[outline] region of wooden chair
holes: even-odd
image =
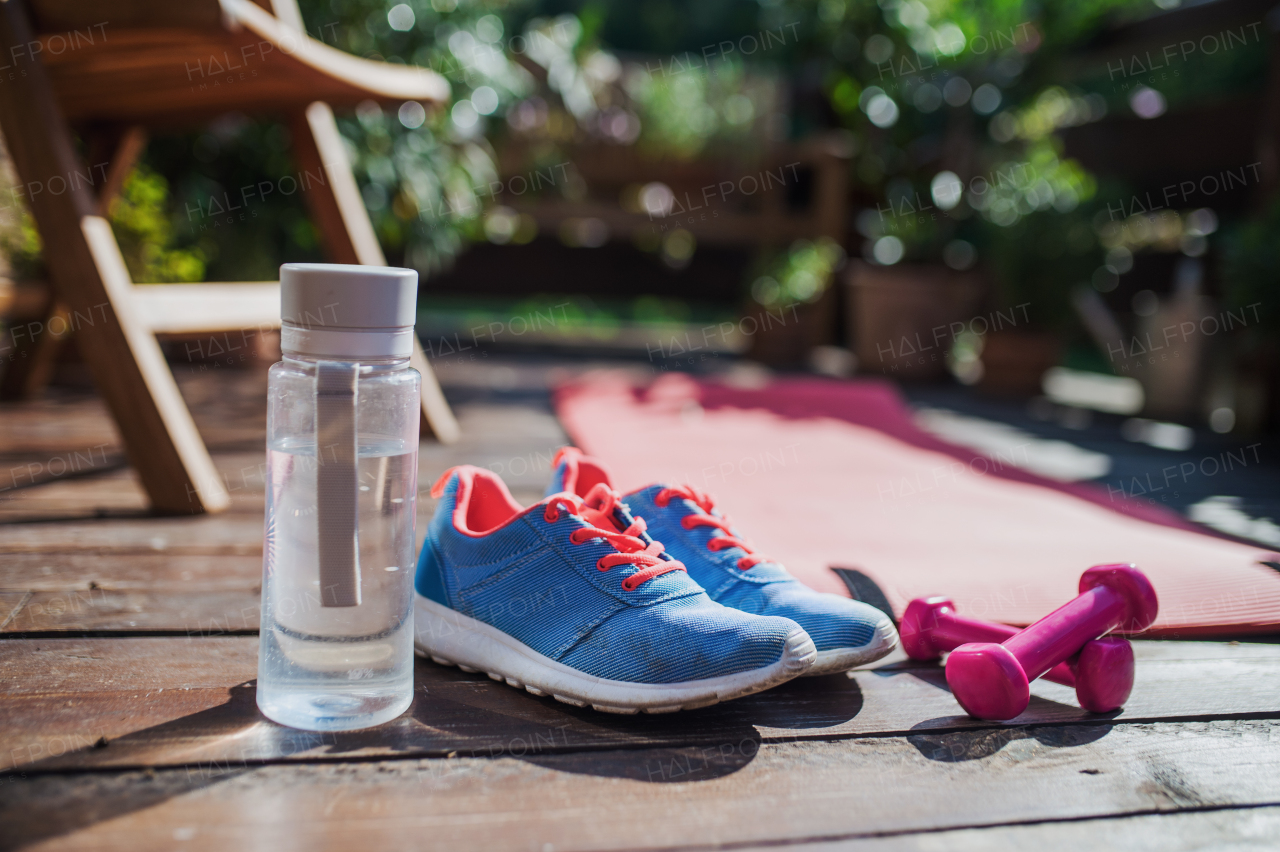
[[[200,124],[228,111],[282,116],[289,121],[300,170],[322,177],[305,194],[333,262],[383,265],[385,261],[362,202],[329,104],[352,105],[367,99],[397,104],[410,99],[437,104],[449,98],[447,81],[429,70],[372,62],[347,55],[306,36],[294,0],[275,0],[272,13],[248,0],[111,0],[89,4],[70,0],[11,0],[0,4],[0,46],[11,67],[0,69],[0,123],[27,203],[43,239],[45,259],[57,298],[52,309],[70,316],[80,346],[155,511],[180,514],[221,511],[230,501],[157,343],[156,335],[279,327],[278,282],[134,286],[104,212],[145,144],[145,128]],[[424,428],[444,443],[457,439],[459,429],[419,345],[411,362],[422,373]],[[81,128],[90,150],[109,151],[109,166],[86,169],[76,151],[71,123]]]

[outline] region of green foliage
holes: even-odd
[[[445,76],[452,88],[453,106],[427,111],[410,102],[384,111],[371,101],[360,105],[355,116],[339,118],[340,129],[349,142],[355,173],[380,240],[391,256],[425,273],[446,266],[471,234],[477,234],[491,184],[498,179],[495,155],[486,138],[506,106],[529,89],[533,79],[508,51],[520,0],[435,0],[402,6],[381,0],[306,0],[300,4],[308,31],[343,50],[372,59],[431,68]]]
[[[178,136],[158,136],[150,142],[144,156],[145,163],[169,181],[173,245],[199,252],[205,261],[205,277],[214,280],[274,280],[283,261],[323,261],[318,234],[309,217],[306,187],[316,178],[301,174],[294,160],[290,130],[278,122],[230,114],[200,131]]]
[[[14,204],[15,214],[11,217],[7,217],[0,231],[0,251],[4,252],[13,276],[19,280],[37,280],[44,277],[45,273],[43,261],[41,240],[33,218],[23,205]]]
[[[169,185],[165,178],[144,165],[139,165],[128,176],[110,211],[110,222],[131,277],[135,282],[160,283],[200,281],[205,274],[205,256],[198,246],[179,247],[170,209]],[[47,276],[43,256],[43,244],[32,217],[24,205],[15,205],[16,213],[0,230],[0,250],[5,253],[13,273],[19,279],[39,279]]]
[[[168,209],[168,181],[144,165],[139,165],[128,175],[118,198],[113,202],[109,219],[133,281],[149,283],[187,282],[203,280],[206,259],[199,247],[175,248],[173,224]]]
[[[777,85],[767,77],[747,74],[742,63],[733,57],[712,64],[692,65],[693,57],[674,58],[655,64],[653,73],[637,65],[631,69],[626,85],[641,122],[640,145],[654,154],[685,159],[697,156],[713,146],[717,152],[760,153],[761,144],[767,137],[765,125],[776,108]]]
[[[786,251],[770,253],[757,265],[761,272],[752,283],[752,295],[756,302],[766,307],[816,302],[831,285],[836,271],[845,262],[845,251],[831,238],[821,238],[817,241],[797,240]]]

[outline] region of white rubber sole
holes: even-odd
[[[891,652],[898,645],[899,637],[891,619],[886,617],[877,624],[872,639],[868,644],[857,648],[839,648],[818,652],[814,664],[805,672],[803,676],[816,676],[840,673],[882,658]]]
[[[819,656],[809,635],[799,628],[787,637],[781,659],[762,668],[709,679],[663,684],[644,684],[598,678],[552,660],[497,629],[415,593],[414,625],[416,654],[445,665],[455,665],[467,672],[484,671],[491,679],[503,682],[537,696],[553,696],[556,700],[578,707],[590,706],[599,711],[623,714],[666,713],[703,707],[759,692],[804,674]]]

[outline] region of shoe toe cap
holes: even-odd
[[[766,607],[766,612],[790,618],[806,630],[820,652],[838,649],[855,649],[864,647],[877,640],[885,631],[885,622],[890,620],[886,614],[868,604],[836,595],[816,592],[803,587],[787,594],[776,596],[772,606]]]
[[[794,621],[783,617],[751,615],[707,601],[701,606],[674,606],[661,613],[653,611],[621,613],[594,631],[560,661],[604,678],[645,683],[674,683],[709,679],[764,668],[786,659],[788,666],[806,667],[802,660],[817,654],[810,639]]]

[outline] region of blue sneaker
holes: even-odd
[[[490,471],[465,465],[448,471],[431,490],[439,501],[422,549],[415,582],[415,649],[419,655],[469,671],[478,671],[539,696],[550,695],[561,702],[616,713],[660,713],[705,706],[761,691],[805,672],[817,656],[813,643],[799,626],[786,618],[748,614],[713,602],[674,559],[644,533],[644,522],[631,516],[607,488],[586,497],[557,493],[526,509],[515,502],[502,480]]]
[[[710,497],[688,486],[672,487],[656,484],[621,496],[631,513],[647,522],[650,535],[662,543],[665,550],[684,564],[691,578],[706,589],[712,600],[744,612],[788,618],[802,626],[816,644],[817,660],[804,674],[821,675],[842,672],[884,657],[896,647],[898,637],[891,618],[872,606],[834,594],[816,592],[790,575],[782,566],[757,553],[732,527],[727,517],[717,511]],[[564,491],[581,495],[601,485],[612,488],[610,475],[602,463],[569,446],[557,452],[549,493]]]

